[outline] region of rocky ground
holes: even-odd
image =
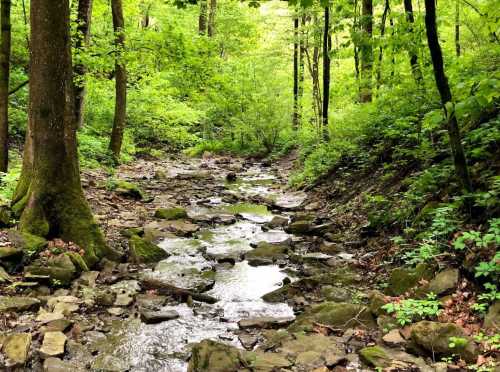
[[[288,190],[285,183],[293,162],[285,160],[273,164],[236,159],[207,157],[203,159],[140,160],[130,165],[121,166],[112,177],[99,171],[84,172],[83,181],[87,196],[110,245],[123,253],[121,264],[106,260],[91,271],[81,258],[81,248],[61,241],[50,242],[6,228],[0,234],[0,370],[51,371],[305,371],[384,370],[399,371],[442,371],[464,368],[465,363],[492,366],[499,353],[472,338],[479,330],[498,327],[500,306],[493,305],[483,325],[475,318],[459,318],[453,311],[467,305],[467,284],[456,269],[420,265],[414,270],[385,268],[379,257],[390,255],[391,245],[382,237],[367,238],[363,233],[364,219],[355,209],[336,213],[335,203],[343,197],[337,187],[322,186],[308,193]],[[442,300],[444,311],[433,321],[424,320],[402,327],[382,306],[411,294],[418,299],[432,292]]]

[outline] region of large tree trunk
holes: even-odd
[[[361,83],[360,102],[370,102],[372,99],[372,80],[373,58],[372,33],[373,29],[373,4],[372,0],[362,0],[362,15],[361,24],[363,32],[363,39],[361,49]]]
[[[324,24],[323,47],[323,97],[322,120],[322,129],[323,139],[325,142],[329,142],[329,104],[330,82],[330,58],[331,42],[331,38],[329,30],[330,26],[330,10],[328,5],[324,10]]]
[[[386,22],[387,16],[390,11],[390,4],[389,0],[386,0],[385,3],[384,10],[382,16],[380,27],[380,35],[382,40],[385,34]],[[381,84],[382,78],[382,73],[383,51],[383,47],[381,46],[380,45],[379,50],[378,61],[376,77],[377,84],[377,88],[379,88]]]
[[[11,0],[2,0],[0,13],[1,35],[0,58],[0,172],[7,172],[8,168],[8,153],[9,147],[8,145],[9,137],[8,133],[9,129],[9,117],[8,113],[9,97],[10,62],[11,48]]]
[[[207,33],[209,37],[211,37],[215,36],[216,30],[216,22],[217,4],[217,0],[209,0],[209,4],[208,25],[208,31]]]
[[[123,139],[124,131],[126,120],[127,90],[127,74],[125,64],[123,60],[123,51],[125,47],[125,29],[122,4],[122,0],[111,0],[112,10],[113,26],[115,34],[115,89],[116,93],[115,104],[115,113],[111,139],[109,147],[116,162],[119,161]]]
[[[293,118],[292,122],[294,130],[297,130],[299,126],[299,46],[299,35],[298,37],[299,20],[296,15],[293,19],[293,33],[294,37],[293,56]]]
[[[31,43],[29,125],[25,147],[23,169],[13,202],[14,210],[22,212],[19,226],[21,230],[49,238],[58,238],[78,244],[85,252],[84,258],[89,265],[95,264],[99,258],[106,256],[116,258],[111,249],[106,246],[103,236],[93,218],[81,188],[77,147],[74,108],[70,37],[69,32],[69,0],[62,0],[55,2],[51,0],[31,0]]]
[[[92,12],[92,0],[79,0],[77,18],[77,34],[75,47],[78,54],[81,54],[88,45],[90,37],[90,31]],[[75,115],[78,128],[82,128],[84,121],[85,97],[86,93],[85,82],[86,66],[80,61],[74,65],[74,79],[75,85],[74,89],[75,99]]]
[[[423,86],[423,77],[418,60],[417,52],[415,51],[413,46],[410,46],[409,51],[410,63],[413,75],[416,82],[418,86]],[[412,4],[412,0],[404,0],[404,6],[406,15],[406,19],[408,23],[409,27],[409,33],[413,35],[414,16]]]
[[[205,35],[207,32],[207,1],[205,0],[200,0],[200,10],[198,22],[198,31],[199,35]]]
[[[461,140],[460,131],[452,101],[452,96],[448,81],[444,70],[444,66],[442,52],[438,37],[436,21],[436,13],[435,0],[425,0],[425,5],[426,11],[425,20],[427,37],[433,66],[436,84],[440,94],[443,108],[446,116],[451,148],[454,160],[455,169],[463,188],[467,192],[473,192],[472,183],[469,174],[465,155]]]

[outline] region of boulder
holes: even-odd
[[[5,228],[10,226],[11,225],[11,221],[12,215],[11,211],[9,207],[5,205],[0,205],[0,228]]]
[[[59,331],[52,332],[46,332],[43,341],[42,346],[40,349],[40,355],[42,359],[47,359],[47,358],[60,356],[64,354],[67,337],[63,332]]]
[[[167,252],[162,249],[158,246],[136,235],[129,239],[129,258],[131,262],[136,263],[153,263],[158,262],[165,259],[169,256]]]
[[[120,195],[120,196],[137,200],[140,200],[144,198],[144,195],[141,189],[136,185],[130,182],[122,180],[116,180],[113,184],[113,188],[116,194]]]
[[[271,229],[274,229],[286,226],[289,222],[289,218],[288,217],[280,216],[274,216],[272,219],[272,220],[265,224],[265,226]]]
[[[156,241],[161,240],[167,237],[175,236],[186,237],[191,236],[201,228],[194,224],[184,220],[174,220],[170,221],[166,220],[165,221],[161,221],[154,221],[144,226],[144,239],[151,241]]]
[[[268,329],[286,327],[294,321],[295,317],[255,317],[243,319],[238,322],[239,329],[247,329],[251,328]]]
[[[240,352],[237,348],[210,340],[203,340],[203,341],[193,346],[192,353],[188,368],[188,372],[236,372],[243,369],[245,363]]]
[[[466,335],[464,329],[457,325],[452,323],[443,323],[428,321],[422,321],[415,324],[411,327],[411,339],[415,344],[429,353],[445,356],[451,356],[456,353],[466,361],[471,363],[476,361],[478,354],[478,347],[471,338]],[[455,347],[450,347],[450,340],[451,336],[465,340],[463,344],[456,345]]]
[[[172,220],[183,219],[188,217],[187,212],[184,208],[178,207],[174,207],[170,208],[160,208],[155,211],[154,217],[159,218],[157,219]]]
[[[363,348],[359,351],[359,355],[362,361],[370,367],[381,368],[386,368],[389,370],[416,370],[424,372],[430,372],[434,370],[421,359],[404,352],[379,346],[371,346]]]
[[[70,363],[71,362],[63,361],[61,359],[53,357],[45,359],[43,366],[43,372],[67,372],[69,371],[76,372],[84,371],[87,370]]]
[[[141,310],[140,313],[140,317],[143,322],[147,324],[154,324],[162,322],[179,318],[180,316],[178,312],[174,310],[157,311]]]
[[[9,312],[20,312],[30,310],[37,310],[40,306],[40,302],[38,299],[29,297],[20,297],[0,296],[0,313]]]
[[[260,352],[246,352],[245,357],[246,363],[255,371],[281,371],[292,366],[293,364],[281,354],[277,353],[267,352],[268,353]]]
[[[430,282],[428,286],[427,291],[433,293],[437,295],[443,295],[456,287],[458,283],[459,277],[459,273],[458,269],[447,269],[437,274],[434,279]]]
[[[22,366],[26,363],[31,343],[32,337],[31,333],[15,333],[7,336],[4,342],[2,350],[6,358],[6,365],[9,367]]]
[[[77,269],[68,255],[64,254],[62,254],[46,259],[38,259],[25,269],[25,274],[38,275],[44,275],[49,276],[53,284],[64,285],[62,286],[69,285],[75,277],[77,273]]]
[[[486,316],[485,315],[484,326],[485,329],[498,330],[500,327],[500,301],[496,301],[495,303],[491,305]]]
[[[312,226],[311,221],[305,220],[300,220],[291,223],[286,227],[285,231],[288,233],[298,235],[308,234]]]
[[[31,256],[41,251],[47,244],[47,242],[44,238],[30,234],[26,232],[22,232],[15,230],[8,230],[8,237],[10,241],[11,241],[14,247],[20,250],[25,252]]]
[[[389,284],[386,290],[387,294],[393,296],[399,296],[407,292],[418,285],[418,284],[422,279],[426,280],[430,280],[433,275],[433,269],[425,264],[419,264],[415,269],[409,268],[397,268],[392,271],[389,280]]]
[[[289,245],[285,243],[276,243],[260,242],[255,249],[245,254],[245,258],[249,261],[249,264],[255,266],[259,265],[272,264],[279,260],[285,259],[289,250]]]

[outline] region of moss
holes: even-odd
[[[155,211],[155,217],[160,219],[171,220],[181,219],[186,218],[188,217],[187,213],[185,209],[180,207],[176,207],[172,208],[160,208]]]
[[[144,229],[139,227],[135,227],[133,228],[127,228],[120,231],[121,235],[127,238],[130,238],[137,235],[142,237],[144,234]]]
[[[77,269],[78,272],[82,272],[89,271],[89,268],[82,256],[75,252],[66,252],[65,254],[69,257]]]
[[[225,372],[242,370],[242,357],[239,350],[237,348],[210,340],[203,340],[203,341],[195,345],[192,350],[192,354],[188,368],[188,372]]]
[[[129,241],[130,257],[131,261],[135,263],[153,263],[158,262],[168,257],[168,254],[162,249],[156,245],[138,236],[133,236]]]
[[[389,281],[389,285],[387,288],[387,294],[395,296],[401,295],[416,287],[419,282],[423,279],[429,280],[432,279],[434,271],[433,268],[428,265],[424,264],[419,264],[415,269],[409,268],[398,268],[393,270],[390,277]]]
[[[129,197],[135,199],[140,200],[144,198],[144,194],[142,190],[136,185],[130,182],[122,180],[115,180],[111,186],[116,193],[125,197]]]
[[[370,347],[366,347],[360,350],[359,353],[361,360],[368,365],[374,367],[388,367],[391,363],[391,358],[384,349],[378,346],[374,346]]]
[[[47,241],[43,238],[39,236],[34,235],[27,232],[14,230],[10,230],[8,233],[9,238],[16,248],[25,252],[27,255],[32,256],[36,254],[46,247]]]
[[[49,276],[51,280],[55,283],[63,285],[69,285],[75,276],[76,274],[76,268],[71,259],[67,255],[63,254],[58,256],[51,258],[47,261],[40,260],[36,261],[25,269],[25,272],[35,275],[44,275]]]

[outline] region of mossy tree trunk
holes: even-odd
[[[360,102],[372,102],[372,81],[373,59],[373,47],[372,43],[373,25],[373,4],[372,0],[362,0],[362,10],[361,25],[363,36],[361,46],[361,79]]]
[[[201,0],[200,3],[200,11],[198,21],[198,31],[199,35],[206,35],[207,29],[207,1],[205,0]]]
[[[9,117],[8,113],[9,97],[10,62],[11,48],[11,0],[2,0],[1,3],[0,15],[1,33],[0,58],[0,172],[7,172],[8,168],[8,152],[9,148],[8,144],[9,138],[8,132],[9,128]]]
[[[109,147],[112,153],[115,162],[119,162],[122,145],[126,119],[127,91],[127,73],[125,63],[123,59],[123,53],[125,46],[125,27],[123,13],[122,0],[112,0],[111,4],[112,8],[113,27],[115,34],[115,89],[116,93],[115,104],[115,113],[111,139]]]
[[[437,87],[440,94],[443,108],[447,122],[451,148],[456,172],[464,190],[469,193],[473,191],[472,183],[470,177],[464,150],[461,141],[461,137],[453,103],[451,91],[449,85],[444,69],[444,65],[442,51],[439,42],[436,21],[436,9],[435,0],[425,0],[425,6],[426,12],[425,17],[426,31],[434,72]]]
[[[30,91],[29,120],[22,173],[17,188],[13,202],[14,209],[21,213],[20,230],[48,238],[58,238],[76,243],[85,250],[85,260],[91,266],[100,258],[105,256],[116,257],[106,245],[103,236],[94,220],[81,188],[76,136],[76,123],[74,115],[74,108],[70,37],[69,30],[69,0],[61,0],[57,2],[50,0],[32,0],[30,21],[31,25]]]
[[[209,7],[208,22],[207,35],[210,37],[214,37],[216,33],[216,22],[217,4],[217,0],[209,0]]]

